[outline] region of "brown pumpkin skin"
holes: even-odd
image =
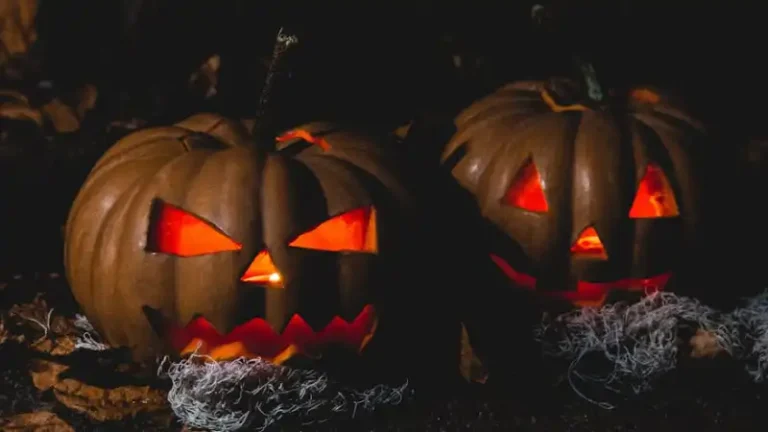
[[[463,110],[455,120],[456,132],[445,147],[441,159],[458,183],[475,197],[483,216],[490,221],[494,231],[494,252],[516,271],[534,278],[536,291],[554,292],[579,304],[601,304],[607,297],[587,299],[563,291],[575,290],[579,282],[607,282],[646,278],[678,271],[679,257],[688,250],[698,225],[700,192],[697,188],[698,171],[693,154],[707,134],[699,123],[658,93],[636,88],[618,109],[594,109],[578,104],[560,104],[557,97],[545,82],[522,82],[507,85]],[[674,217],[632,219],[628,215],[648,163],[659,164],[671,186],[680,214]],[[534,212],[508,205],[503,200],[517,174],[530,159],[538,170],[548,206],[546,212]],[[607,253],[607,259],[588,259],[572,254],[570,250],[582,230],[594,226]]]
[[[398,263],[409,259],[400,242],[409,237],[401,235],[411,199],[397,175],[396,163],[368,136],[318,123],[301,128],[322,135],[331,148],[327,152],[316,146],[303,146],[300,139],[280,143],[277,152],[265,153],[253,149],[247,131],[240,123],[201,113],[172,126],[141,130],[120,140],[97,162],[72,206],[66,229],[65,268],[75,297],[98,331],[113,345],[132,347],[137,358],[145,358],[167,350],[146,318],[142,309],[147,305],[182,327],[200,313],[221,333],[227,333],[241,323],[255,317],[263,317],[278,333],[296,312],[315,330],[323,328],[335,315],[351,321],[366,304],[377,303],[393,281],[388,275],[399,272]],[[147,252],[147,235],[152,203],[157,197],[211,222],[230,238],[242,243],[242,250],[187,257]],[[344,212],[372,204],[377,212],[378,254],[330,252],[288,247],[288,241],[315,225]],[[285,280],[283,289],[258,287],[240,282],[243,271],[260,251],[266,249]]]

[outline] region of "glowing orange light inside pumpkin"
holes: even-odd
[[[603,244],[597,232],[594,227],[591,226],[584,229],[570,248],[571,253],[575,255],[603,259],[607,259],[607,255]]]
[[[375,308],[371,305],[366,305],[352,321],[347,321],[338,316],[334,317],[323,329],[316,331],[297,313],[289,320],[282,332],[278,332],[263,318],[254,318],[236,327],[229,334],[222,334],[204,317],[200,316],[193,319],[184,328],[167,322],[163,331],[174,349],[182,355],[194,352],[211,357],[216,360],[226,360],[243,356],[248,358],[261,357],[276,363],[281,363],[296,353],[316,354],[326,345],[341,345],[361,352],[367,345],[377,330],[378,320]]]
[[[339,252],[344,251],[374,253],[378,252],[377,222],[376,211],[372,206],[349,211],[334,217],[322,223],[309,231],[302,234],[289,243],[289,246],[307,249]]]
[[[316,137],[307,131],[301,129],[297,129],[285,133],[277,137],[276,140],[279,142],[283,142],[298,138],[302,139],[319,147],[324,151],[327,151],[331,149],[331,147],[326,140],[321,137]]]
[[[652,104],[656,104],[660,102],[661,98],[659,94],[649,89],[645,88],[638,88],[630,91],[630,98],[640,102]]]
[[[666,176],[659,166],[655,164],[648,164],[646,171],[639,184],[635,198],[629,213],[629,218],[659,218],[679,216],[679,210],[674,193]]]
[[[671,273],[665,273],[645,278],[626,278],[613,281],[593,282],[579,280],[576,285],[576,289],[568,291],[545,291],[541,294],[566,299],[579,307],[592,306],[600,306],[606,301],[611,290],[622,290],[632,292],[643,292],[647,294],[664,290],[671,277]],[[534,277],[516,270],[504,259],[497,255],[492,254],[489,256],[517,287],[533,290],[537,289],[537,281]]]
[[[503,199],[504,204],[509,205],[533,212],[548,212],[548,204],[543,190],[544,188],[540,175],[532,159],[529,159],[516,175]]]
[[[263,250],[257,255],[248,267],[241,278],[241,281],[250,283],[267,284],[278,286],[282,280],[282,277],[274,264],[268,250]]]
[[[226,235],[207,222],[177,207],[158,200],[153,207],[154,217],[149,233],[148,244],[148,249],[152,251],[186,257],[229,251],[237,251],[242,249],[242,245]]]

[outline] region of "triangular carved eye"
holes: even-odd
[[[229,237],[211,223],[187,211],[158,199],[153,202],[147,239],[147,250],[151,252],[168,254],[184,257],[196,256],[231,251],[238,251],[242,249],[242,245]]]
[[[629,218],[666,218],[679,216],[679,210],[674,193],[666,176],[662,170],[658,165],[651,163],[646,168],[645,173],[640,182],[631,208],[629,214]]]
[[[531,157],[529,158],[515,176],[503,199],[503,204],[508,205],[532,212],[544,213],[548,211],[548,204],[544,192],[544,186],[539,172]]]
[[[354,209],[328,219],[310,230],[298,236],[289,243],[291,247],[316,250],[339,252],[356,252],[378,254],[377,218],[376,209],[371,206]]]

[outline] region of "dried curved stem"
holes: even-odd
[[[275,78],[279,71],[280,63],[284,53],[293,45],[299,42],[296,35],[288,34],[284,33],[284,29],[281,27],[278,32],[273,50],[272,60],[271,60],[259,101],[259,106],[253,132],[255,134],[260,130],[269,129],[271,125],[264,125],[265,122],[269,123],[267,116],[269,113],[270,96],[274,88]],[[256,139],[257,143],[265,140]]]

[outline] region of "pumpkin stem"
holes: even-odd
[[[586,95],[592,102],[602,102],[605,98],[605,93],[592,63],[576,54],[572,54],[572,61],[576,67],[586,89]],[[556,15],[549,7],[539,4],[534,4],[531,10],[531,18],[535,27],[540,31],[556,31],[555,27]]]
[[[271,142],[275,131],[270,131],[274,126],[268,117],[270,113],[269,108],[270,97],[274,88],[275,76],[279,74],[282,59],[285,53],[290,47],[298,42],[298,36],[284,33],[284,28],[280,27],[275,42],[271,61],[266,76],[264,85],[260,96],[258,109],[252,133],[257,137],[256,142],[262,143]]]
[[[605,96],[605,94],[599,81],[592,63],[584,60],[577,55],[573,55],[573,61],[579,69],[585,85],[586,85],[587,95],[593,102],[602,102]]]

